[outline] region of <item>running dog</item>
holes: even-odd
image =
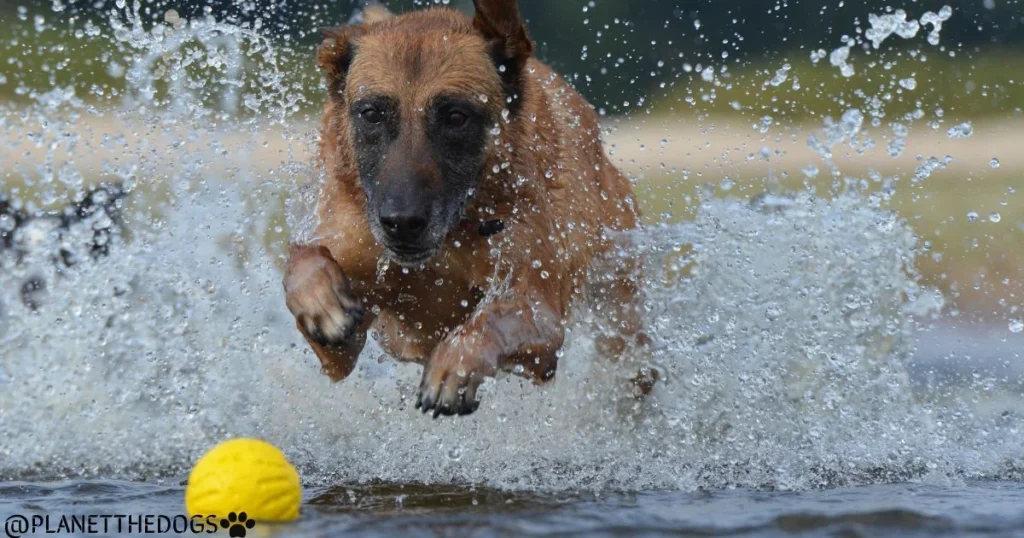
[[[534,48],[515,0],[476,0],[474,17],[441,7],[394,16],[378,5],[368,8],[359,22],[327,30],[316,56],[328,86],[319,159],[326,177],[318,203],[319,224],[312,242],[291,245],[283,283],[288,307],[326,372],[335,382],[351,374],[370,328],[384,349],[396,358],[425,365],[416,407],[435,415],[469,414],[479,407],[477,389],[484,378],[504,369],[542,383],[553,378],[572,302],[585,294],[604,305],[594,308],[616,332],[602,338],[602,349],[614,358],[627,346],[643,344],[634,264],[620,264],[602,284],[588,287],[594,262],[612,248],[611,234],[638,226],[638,213],[629,180],[604,155],[596,111],[562,78],[533,56]],[[649,391],[654,378],[651,373],[637,382],[642,392]]]

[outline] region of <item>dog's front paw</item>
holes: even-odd
[[[437,348],[425,367],[416,406],[425,413],[432,411],[434,419],[440,415],[463,415],[473,413],[479,406],[477,390],[486,377],[494,376],[497,369],[495,365],[480,356],[469,355],[464,352],[476,347],[459,345],[457,338],[455,342],[444,342]]]
[[[324,346],[339,347],[350,341],[361,321],[363,314],[362,303],[352,292],[349,280],[326,248],[322,247],[293,247],[284,279],[287,306],[296,318],[298,326],[308,338]]]

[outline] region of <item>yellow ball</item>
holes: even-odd
[[[225,518],[230,512],[245,512],[249,518],[258,522],[289,521],[298,518],[301,501],[301,485],[299,475],[280,450],[265,441],[245,438],[239,438],[223,442],[209,451],[199,460],[190,473],[185,493],[186,510],[191,515],[214,515]]]

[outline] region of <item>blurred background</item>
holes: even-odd
[[[761,193],[810,189],[825,197],[857,189],[908,221],[919,237],[917,263],[925,284],[942,289],[948,298],[947,315],[989,324],[1019,318],[1024,267],[1024,209],[1018,189],[1024,165],[1024,9],[1020,0],[906,1],[902,17],[888,1],[797,0],[720,2],[712,0],[520,0],[540,56],[570,80],[606,118],[608,147],[614,158],[635,179],[650,223],[690,218],[701,196],[754,197]],[[133,76],[134,51],[103,37],[111,33],[111,13],[126,10],[124,0],[0,0],[0,100],[11,114],[56,89],[69,88],[82,104],[80,130],[93,133],[88,110],[136,103],[124,95]],[[279,84],[288,97],[286,131],[314,133],[323,89],[311,55],[322,28],[348,21],[361,2],[300,0],[252,1],[160,1],[137,4],[142,27],[166,26],[168,34],[192,22],[212,18],[255,31],[276,50],[272,62],[282,77],[253,84]],[[59,174],[60,158],[38,140],[35,145],[0,144],[0,173],[6,192],[16,191],[42,209],[63,202],[60,191],[34,196],[45,174]],[[266,136],[266,169],[312,159],[283,136]],[[198,79],[214,80],[227,69],[241,80],[267,67],[253,64],[227,65],[201,61],[184,67]],[[181,66],[166,55],[150,58],[151,92],[172,94],[175,82],[161,64]],[[212,84],[209,90],[192,92],[222,108],[245,108],[244,93]],[[77,156],[76,167],[86,184],[108,173],[100,157]],[[471,0],[423,2],[393,0],[384,3],[396,13],[437,3],[471,11]],[[935,21],[902,38],[895,24],[900,21]],[[872,34],[891,23],[893,35]],[[873,24],[869,15],[893,17]],[[188,57],[185,45],[173,54]]]

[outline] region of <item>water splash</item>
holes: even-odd
[[[907,13],[903,9],[898,9],[893,13],[889,13],[880,15],[872,14],[867,15],[870,28],[865,31],[865,35],[871,42],[873,49],[879,49],[883,41],[892,35],[895,34],[904,39],[911,39],[916,36],[920,28],[920,23],[915,20],[906,20]]]
[[[218,237],[244,228],[248,217],[238,194],[226,192],[169,215],[161,232],[120,247],[118,254],[66,274],[40,311],[31,315],[6,291],[2,301],[12,309],[0,348],[3,368],[1,474],[8,477],[82,475],[139,477],[180,473],[210,444],[232,435],[258,435],[285,448],[311,482],[383,480],[426,482],[463,481],[518,488],[660,487],[691,488],[735,485],[798,488],[924,475],[985,476],[999,473],[1021,439],[1016,430],[959,416],[956,407],[938,407],[912,392],[903,363],[910,350],[911,313],[929,312],[934,295],[916,285],[912,265],[913,235],[889,213],[870,209],[855,195],[827,202],[806,198],[753,207],[736,201],[707,201],[695,223],[654,228],[630,238],[652,260],[648,323],[658,343],[650,359],[667,377],[654,398],[636,407],[618,397],[625,383],[620,370],[595,358],[586,327],[572,327],[556,384],[542,390],[508,377],[489,385],[481,413],[460,420],[430,421],[410,407],[419,369],[376,359],[379,350],[368,351],[355,378],[333,386],[319,373],[284,310],[274,257],[259,249],[257,236],[240,239],[252,252],[245,261],[227,259]],[[999,428],[1003,434],[950,447],[948,440],[979,428]],[[677,256],[686,245],[694,249],[687,258]],[[20,273],[4,275],[5,285]]]
[[[868,15],[869,28],[864,32],[864,37],[870,42],[873,49],[879,49],[885,40],[894,35],[906,40],[913,39],[918,33],[922,26],[931,25],[932,29],[927,36],[927,41],[934,46],[938,46],[943,23],[951,18],[953,11],[950,6],[943,6],[938,13],[929,11],[924,13],[919,20],[907,20],[907,13],[902,9],[898,9],[891,13],[877,14],[872,13]],[[838,67],[844,77],[851,77],[855,74],[855,70],[849,59],[851,49],[863,42],[862,38],[843,36],[844,45],[832,50],[828,57],[832,66]],[[820,52],[812,53],[812,61],[816,62],[822,57]]]
[[[808,136],[808,146],[824,159],[832,160],[832,149],[839,144],[847,144],[859,152],[863,152],[872,145],[871,139],[861,134],[864,121],[864,114],[860,109],[852,108],[845,111],[838,122],[834,121],[831,117],[826,118],[824,128]]]
[[[649,354],[635,356],[665,373],[653,396],[640,404],[624,396],[627,370],[594,357],[593,329],[583,321],[571,327],[555,384],[542,389],[508,376],[485,385],[482,410],[459,420],[432,421],[411,409],[419,368],[395,363],[371,345],[352,379],[334,386],[322,376],[283,305],[279,267],[287,230],[308,238],[316,195],[315,172],[291,156],[310,153],[313,137],[278,129],[296,119],[301,86],[284,71],[276,49],[256,33],[207,19],[187,22],[165,15],[167,26],[146,29],[123,1],[111,34],[89,30],[82,39],[114,39],[127,53],[124,99],[114,111],[96,110],[68,87],[35,92],[27,112],[4,109],[3,124],[45,148],[41,167],[23,167],[25,213],[46,216],[45,206],[62,200],[54,185],[78,192],[95,174],[126,186],[125,237],[113,236],[110,256],[65,267],[52,261],[65,246],[87,241],[103,222],[84,220],[62,233],[19,234],[0,256],[0,478],[181,476],[208,446],[229,436],[258,436],[282,446],[310,483],[387,481],[439,483],[463,482],[532,489],[767,487],[793,489],[913,478],[936,480],[1019,475],[1020,415],[975,400],[991,388],[990,379],[972,379],[970,385],[913,384],[906,369],[916,320],[926,319],[942,302],[935,292],[919,287],[913,261],[916,240],[906,224],[854,192],[829,200],[768,194],[752,202],[704,200],[693,223],[659,226],[623,237],[625,255],[648,259],[647,325],[655,343]],[[212,91],[192,79],[166,86],[194,70],[255,62],[268,67],[266,78],[247,93]],[[864,114],[852,108],[823,131],[816,146],[825,157],[835,144],[860,140]],[[224,144],[231,131],[284,139],[283,161],[262,169],[253,164],[266,150],[255,142]],[[112,137],[95,142],[80,135],[85,113],[110,121]],[[36,308],[23,301],[21,286],[34,277],[50,283]],[[104,151],[120,158],[91,166],[90,155]],[[226,70],[225,89],[250,69]],[[203,45],[182,56],[186,41]]]

